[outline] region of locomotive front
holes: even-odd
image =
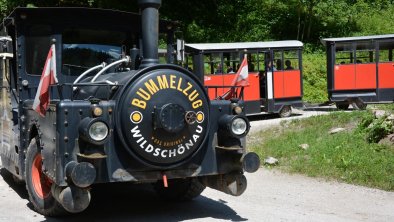
[[[179,66],[158,64],[158,10],[162,0],[139,0],[142,22],[142,61],[138,69],[120,72],[99,72],[93,77],[80,76],[71,86],[73,99],[60,99],[53,102],[46,117],[39,117],[26,101],[22,126],[21,136],[30,139],[25,151],[24,177],[31,202],[37,211],[45,215],[58,215],[66,212],[77,213],[87,208],[90,202],[90,186],[99,183],[122,182],[147,183],[153,184],[159,195],[168,199],[191,199],[199,195],[207,186],[234,196],[242,195],[246,188],[246,179],[243,172],[255,172],[259,166],[259,159],[256,154],[246,152],[245,139],[250,126],[243,110],[243,102],[236,100],[218,100],[210,101],[200,79],[189,71]],[[125,56],[120,62],[135,62],[132,58]]]

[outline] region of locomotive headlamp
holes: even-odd
[[[249,130],[250,126],[249,127],[249,122],[246,117],[242,116],[234,115],[224,115],[219,119],[219,123],[221,130],[225,131],[230,136],[237,138],[239,138],[245,136]]]
[[[96,141],[103,141],[108,135],[108,131],[109,131],[107,126],[104,122],[98,121],[93,123],[92,123],[89,128],[89,134],[90,138]]]
[[[233,134],[237,135],[241,135],[245,133],[247,129],[247,122],[242,118],[234,118],[231,125],[231,129],[233,133]]]
[[[99,145],[104,143],[109,134],[109,130],[108,126],[102,119],[98,118],[91,118],[87,117],[82,120],[79,126],[79,128],[80,136],[86,141],[95,144]]]

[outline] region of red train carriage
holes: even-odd
[[[368,103],[373,103],[394,102],[394,64],[393,60],[394,34],[389,35],[381,35],[357,37],[337,38],[331,38],[323,39],[322,42],[327,48],[327,79],[328,95],[330,100],[335,102],[338,108],[343,109],[347,109],[351,103],[355,109],[365,109]]]
[[[291,107],[302,107],[302,97],[303,93],[302,84],[302,54],[303,44],[299,41],[274,41],[270,42],[258,42],[224,43],[190,44],[185,44],[186,63],[200,78],[204,78],[204,83],[208,90],[209,97],[212,100],[226,93],[229,89],[244,55],[248,54],[249,85],[243,89],[242,97],[245,101],[245,109],[247,114],[255,114],[263,112],[274,113],[279,113],[282,117],[291,116]]]

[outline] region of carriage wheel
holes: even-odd
[[[337,109],[342,110],[348,110],[349,106],[349,103],[336,103],[336,105]]]
[[[367,106],[367,104],[358,99],[352,102],[352,104],[353,108],[357,110],[365,110]]]
[[[64,214],[66,212],[59,202],[54,198],[51,192],[51,187],[53,183],[42,171],[42,161],[43,159],[38,145],[36,139],[32,139],[27,151],[26,155],[25,164],[25,172],[26,188],[28,192],[30,201],[38,213],[48,216],[56,216]]]
[[[290,117],[292,113],[292,111],[291,106],[285,105],[287,106],[283,106],[279,113],[280,117],[284,118],[286,117]]]

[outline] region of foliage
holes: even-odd
[[[378,142],[389,134],[393,132],[393,125],[392,121],[386,119],[387,115],[379,118],[375,118],[373,114],[369,112],[369,114],[364,116],[360,122],[358,126],[359,131],[363,132],[366,136],[366,140],[370,143],[378,143]]]
[[[160,12],[162,18],[181,21],[181,29],[185,34],[185,41],[190,42],[220,42],[243,41],[253,41],[295,39],[315,45],[320,45],[319,38],[362,35],[394,33],[394,2],[390,0],[307,0],[213,0],[191,1],[163,0]],[[39,7],[58,6],[77,6],[106,8],[138,12],[137,1],[105,0],[50,0],[44,1],[32,0],[28,1],[22,0],[0,0],[0,17],[9,14],[16,6],[35,6]]]
[[[327,100],[326,83],[326,67],[325,58],[320,41],[320,38],[394,33],[394,0],[388,0],[274,0],[209,0],[193,1],[163,0],[160,10],[161,18],[180,21],[180,29],[184,34],[184,38],[187,43],[253,41],[280,40],[298,39],[306,44],[303,63],[304,79],[304,100],[310,102],[323,102]],[[17,6],[33,6],[42,7],[53,6],[94,7],[115,9],[134,12],[139,12],[137,1],[105,0],[49,0],[45,1],[31,0],[0,0],[0,17],[5,16]]]
[[[326,62],[325,55],[323,52],[311,53],[307,53],[306,51],[303,55],[303,83],[304,95],[303,100],[310,102],[322,102],[326,101],[328,97],[327,93],[326,72],[327,71],[326,66]]]
[[[309,176],[316,176],[334,179],[345,182],[379,188],[394,191],[394,151],[393,147],[374,143],[370,144],[365,139],[366,134],[354,128],[360,120],[366,115],[368,111],[350,112],[336,112],[329,115],[319,116],[283,123],[280,128],[272,128],[252,136],[247,140],[251,143],[249,147],[259,155],[261,159],[271,156],[279,159],[279,168],[286,171],[305,174]],[[348,130],[331,135],[327,132],[334,127],[342,127]],[[301,149],[298,145],[307,143],[310,147],[306,150]],[[258,137],[257,141],[252,139]]]

